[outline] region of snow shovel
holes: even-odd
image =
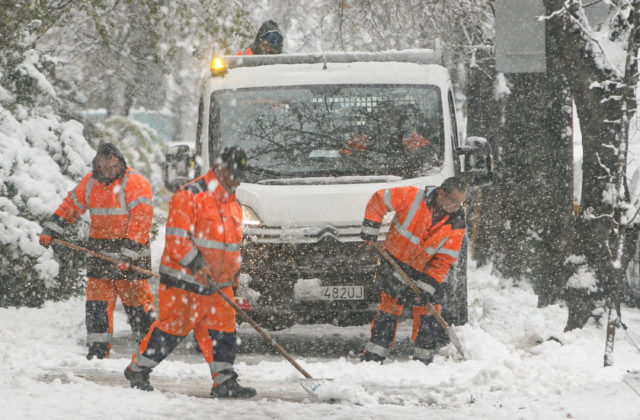
[[[291,357],[283,348],[228,296],[222,292],[218,285],[209,277],[207,277],[210,289],[214,292],[219,294],[227,303],[233,307],[241,318],[252,326],[271,346],[293,366],[306,378],[298,381],[303,389],[316,398],[320,397],[317,392],[324,383],[330,379],[315,379]]]
[[[380,242],[375,242],[373,245],[386,260],[390,263],[405,282],[418,296],[422,296],[422,294],[414,282],[404,271],[393,258],[384,248],[383,244]],[[462,346],[455,332],[436,310],[434,306],[429,301],[425,305],[431,314],[447,333],[451,341],[464,359],[465,355]]]
[[[217,293],[231,306],[235,309],[237,313],[243,320],[247,322],[281,355],[301,373],[306,378],[299,381],[303,389],[316,398],[320,398],[318,392],[320,388],[326,381],[330,381],[332,379],[315,379],[304,369],[268,334],[232,299],[222,292],[216,283],[209,277],[207,277],[208,283],[212,293]],[[88,249],[56,238],[55,237],[52,241],[69,248],[86,253],[93,256],[116,264],[121,262],[116,259]],[[160,279],[160,275],[146,269],[131,264],[130,269],[134,270],[152,277]]]

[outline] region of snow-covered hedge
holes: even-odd
[[[58,279],[59,263],[55,260],[52,249],[42,248],[38,242],[38,234],[41,230],[39,223],[51,214],[64,198],[66,194],[90,168],[90,163],[95,153],[82,134],[83,126],[75,121],[64,121],[50,111],[39,112],[37,116],[18,106],[12,113],[0,104],[0,306],[13,305],[38,306],[47,298],[66,295],[79,287],[75,284],[83,278],[76,272],[76,278]],[[78,232],[82,231],[82,222],[73,228]]]
[[[83,134],[83,125],[76,121],[64,121],[52,112],[32,111],[19,107],[12,113],[0,104],[0,306],[15,305],[37,306],[47,299],[65,298],[84,290],[84,280],[82,274],[84,256],[60,246],[48,250],[38,244],[38,234],[41,230],[39,222],[47,218],[63,200],[66,195],[91,168],[91,162],[95,154],[94,148],[99,142],[110,141],[121,149],[129,164],[149,178],[154,191],[156,221],[161,218],[170,194],[163,188],[161,163],[164,159],[164,147],[154,130],[127,117],[114,117],[95,127],[90,143]],[[88,219],[85,215],[66,231],[66,238],[82,243],[86,236]]]
[[[17,305],[39,306],[47,299],[61,299],[84,291],[83,261],[85,256],[58,245],[46,249],[39,245],[38,235],[41,231],[40,223],[51,215],[67,194],[90,169],[97,145],[103,141],[110,141],[120,147],[131,166],[149,178],[154,191],[156,207],[161,208],[168,199],[168,194],[162,184],[161,164],[164,159],[164,145],[152,128],[126,117],[112,118],[97,126],[85,127],[79,122],[60,117],[75,108],[66,99],[56,94],[56,89],[47,76],[54,76],[59,60],[34,48],[41,35],[41,22],[36,19],[29,25],[22,27],[11,40],[13,42],[0,47],[0,306]],[[85,240],[89,216],[85,215],[65,231],[65,239],[81,243]],[[63,86],[74,91],[74,83],[63,82]]]

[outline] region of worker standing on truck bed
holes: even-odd
[[[278,27],[277,23],[272,20],[268,20],[263,23],[260,28],[252,45],[236,53],[236,55],[255,55],[278,54],[282,54],[283,37]]]

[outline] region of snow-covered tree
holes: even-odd
[[[630,206],[630,196],[626,180],[626,167],[629,133],[629,122],[637,107],[634,91],[638,84],[638,50],[640,46],[640,2],[636,0],[613,0],[609,2],[609,14],[602,24],[592,26],[586,17],[583,2],[576,0],[544,0],[547,10],[551,41],[556,49],[550,59],[557,63],[556,68],[564,74],[576,106],[581,128],[583,149],[581,206],[576,223],[571,258],[568,262],[574,274],[567,283],[567,302],[570,310],[566,329],[581,327],[585,323],[598,298],[618,296],[623,274],[632,254],[632,240],[637,234],[637,229],[627,226],[636,209]],[[591,273],[592,283],[575,280],[585,278],[584,273]]]
[[[134,121],[126,115],[131,106],[139,106],[178,109],[179,120],[195,119],[195,111],[187,106],[180,108],[178,104],[196,103],[195,95],[202,65],[197,59],[203,58],[208,61],[213,51],[227,48],[250,37],[242,7],[231,1],[144,2],[109,0],[14,0],[0,2],[0,305],[40,305],[45,299],[65,297],[83,290],[81,267],[83,258],[65,256],[56,261],[51,249],[46,250],[38,244],[39,222],[52,213],[67,193],[89,169],[99,141],[111,140],[120,146],[131,165],[149,177],[157,198],[167,194],[162,185],[160,165],[163,159],[164,146],[150,127]],[[90,106],[104,107],[117,115],[96,126],[86,127],[70,118],[80,119],[84,110]],[[71,239],[82,240],[86,234],[86,221],[80,219],[68,231]]]
[[[4,2],[0,8],[0,26],[3,35],[0,44],[0,305],[38,305],[56,293],[69,294],[75,286],[56,280],[58,265],[50,251],[46,251],[38,244],[39,220],[52,211],[53,207],[73,184],[72,179],[86,173],[93,151],[83,137],[81,124],[61,119],[54,111],[61,102],[47,76],[55,66],[56,58],[42,53],[35,48],[42,34],[59,20],[71,3],[66,1],[44,2],[26,1]]]

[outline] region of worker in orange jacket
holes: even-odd
[[[241,264],[240,248],[242,239],[242,210],[235,197],[235,192],[246,167],[246,154],[241,148],[231,147],[224,150],[211,169],[205,174],[182,186],[171,198],[166,228],[165,246],[160,265],[159,314],[124,373],[132,387],[145,390],[154,390],[149,381],[150,371],[169,355],[192,329],[204,357],[209,366],[213,382],[211,397],[232,398],[249,398],[256,394],[255,389],[240,386],[236,380],[237,375],[233,368],[236,346],[235,310],[208,286],[210,281],[215,282],[224,294],[233,300]]]
[[[376,282],[380,288],[381,302],[371,325],[371,335],[363,350],[361,360],[382,362],[388,355],[393,345],[398,322],[405,307],[412,306],[413,318],[412,340],[414,344],[414,358],[428,364],[432,361],[438,345],[446,341],[447,337],[444,330],[426,308],[425,301],[434,304],[435,309],[440,313],[443,299],[451,290],[450,285],[445,281],[448,271],[458,258],[465,233],[465,218],[462,204],[466,196],[464,183],[458,178],[452,177],[445,180],[440,187],[433,187],[423,190],[409,185],[376,191],[367,204],[361,235],[364,241],[370,243],[376,241],[383,218],[387,212],[395,211],[395,215],[383,246],[423,293],[419,296],[403,281],[391,264],[384,259],[376,272]]]
[[[278,27],[277,23],[272,20],[268,20],[263,23],[260,28],[252,45],[244,50],[239,51],[234,55],[257,55],[278,54],[282,54],[283,37]]]
[[[90,223],[88,248],[121,261],[120,266],[93,256],[88,256],[86,296],[86,321],[88,352],[87,358],[108,358],[113,334],[113,312],[118,295],[122,302],[134,335],[140,340],[147,332],[154,318],[154,297],[145,275],[129,269],[131,264],[150,270],[150,251],[149,240],[153,217],[151,185],[145,177],[128,166],[121,152],[111,142],[100,145],[93,161],[93,171],[84,176],[77,186],[70,191],[62,203],[43,225],[43,231],[39,236],[41,245],[48,247],[53,238],[62,236],[66,227],[88,210],[90,214]]]

